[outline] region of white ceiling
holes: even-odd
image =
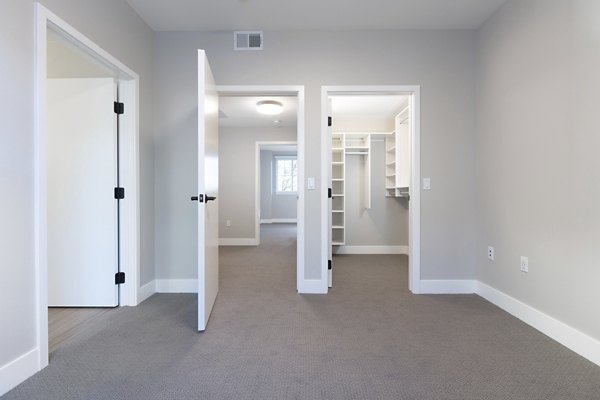
[[[297,127],[297,97],[293,96],[221,96],[219,99],[219,108],[220,112],[219,127]],[[264,115],[257,112],[256,105],[260,100],[275,100],[283,103],[283,113],[273,116]],[[280,123],[275,123],[276,119]]]
[[[394,129],[394,117],[408,105],[408,96],[402,95],[339,95],[331,97],[333,124],[332,128],[334,132],[350,132],[354,131],[367,132],[388,132]]]
[[[298,1],[272,0],[126,0],[155,31],[199,31],[244,30],[256,29],[261,30],[372,30],[395,29],[473,29],[478,27],[506,0],[304,0]]]

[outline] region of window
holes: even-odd
[[[298,189],[297,172],[297,157],[276,157],[275,160],[276,186],[276,193],[281,194],[296,194]]]

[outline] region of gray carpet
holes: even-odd
[[[263,227],[263,244],[258,248],[231,247],[221,249],[221,289],[206,333],[196,333],[196,295],[155,295],[138,307],[118,309],[92,331],[56,349],[49,367],[6,395],[3,399],[398,399],[600,399],[600,368],[582,358],[477,296],[414,296],[407,291],[407,259],[402,256],[339,256],[335,258],[335,286],[327,296],[302,296],[295,293],[295,245],[293,226],[276,225]]]

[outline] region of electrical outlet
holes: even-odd
[[[520,265],[520,270],[523,272],[527,273],[529,272],[528,261],[528,257],[524,256],[521,256]]]
[[[229,220],[226,220],[226,227],[231,227],[231,220],[227,219]]]
[[[492,246],[488,246],[487,255],[488,259],[492,261],[494,261],[495,257],[495,248]]]

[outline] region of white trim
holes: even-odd
[[[477,282],[477,294],[541,332],[595,364],[600,365],[600,341],[591,337],[540,311],[482,282]]]
[[[155,279],[156,293],[198,293],[198,279]]]
[[[260,220],[260,224],[264,224],[283,223],[297,223],[297,219],[295,218],[279,218],[277,219],[262,219]]]
[[[420,176],[420,85],[376,85],[374,86],[321,86],[321,93],[321,187],[321,254],[322,258],[321,269],[321,275],[325,286],[327,286],[329,245],[328,240],[329,221],[328,212],[328,200],[326,194],[328,182],[328,171],[326,167],[331,151],[331,142],[328,138],[327,113],[328,96],[334,94],[406,94],[411,96],[414,126],[412,139],[411,178],[409,217],[409,288],[414,295],[421,293],[420,282],[421,273],[420,217],[421,213],[420,194],[421,189]]]
[[[255,238],[219,238],[219,246],[257,246],[259,245],[259,241]]]
[[[409,255],[409,247],[402,245],[396,245],[384,246],[380,245],[362,246],[346,245],[342,245],[334,248],[334,254],[398,254]]]
[[[39,348],[36,348],[22,355],[16,359],[0,367],[0,396],[2,396],[30,377],[37,373],[39,369],[38,366],[40,357],[39,352]]]
[[[471,294],[476,293],[477,287],[477,281],[473,280],[421,280],[419,285],[420,289],[420,294]]]
[[[38,369],[42,369],[48,365],[48,312],[47,308],[48,290],[47,237],[47,198],[46,153],[47,140],[46,125],[46,79],[47,57],[47,30],[52,29],[92,57],[99,60],[119,73],[120,97],[127,102],[126,110],[134,110],[121,115],[122,139],[121,179],[127,190],[126,199],[121,202],[122,218],[121,232],[122,244],[121,270],[127,274],[127,283],[120,287],[121,305],[135,306],[138,302],[140,255],[139,239],[140,235],[139,168],[139,76],[126,66],[59,17],[40,4],[35,2],[35,53],[34,57],[35,81],[34,93],[35,109],[34,117],[35,153],[34,178],[35,192],[35,269],[37,322],[36,329],[39,360]]]
[[[325,286],[323,286],[323,279],[303,279],[298,282],[298,292],[301,294],[328,294],[328,287],[326,279],[325,281]]]
[[[300,282],[304,280],[305,272],[305,199],[305,91],[304,86],[298,85],[285,85],[281,86],[275,85],[217,85],[218,94],[234,95],[239,94],[246,95],[251,94],[264,95],[268,94],[277,95],[288,95],[297,96],[298,101],[297,122],[297,147],[298,169],[298,190],[297,229],[297,290],[303,294],[302,287],[304,287]],[[255,214],[256,228],[255,236],[260,242],[260,214]]]
[[[141,303],[149,298],[157,292],[156,289],[156,282],[157,281],[153,280],[148,283],[142,286],[138,292],[138,304]]]

